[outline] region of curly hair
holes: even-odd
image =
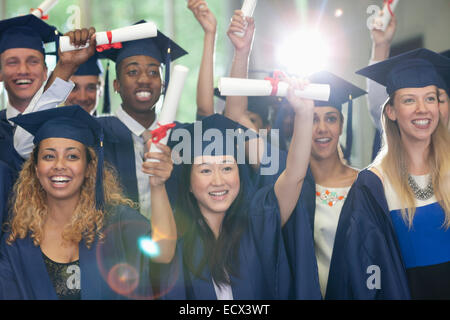
[[[25,163],[14,186],[11,202],[12,216],[6,225],[10,232],[7,243],[12,244],[17,238],[22,239],[30,235],[36,246],[40,244],[44,236],[44,227],[47,216],[47,207],[46,194],[36,174],[37,157],[39,150],[39,145],[34,149],[30,158]],[[80,200],[70,221],[63,230],[62,237],[64,241],[79,243],[83,238],[88,249],[98,235],[100,240],[104,238],[102,231],[107,210],[97,210],[95,204],[95,193],[96,171],[98,159],[93,148],[86,147],[87,175],[81,187]],[[106,206],[127,205],[131,207],[137,207],[133,201],[124,197],[119,183],[114,168],[105,162],[103,176],[103,182],[105,201]]]

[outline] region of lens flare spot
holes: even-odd
[[[128,295],[132,293],[137,287],[139,283],[139,276],[137,272],[133,267],[125,263],[115,265],[109,272],[107,279],[109,286],[116,292],[122,295]]]
[[[139,239],[139,247],[141,251],[145,254],[150,257],[154,257],[159,255],[160,254],[160,250],[158,244],[150,238],[148,237],[143,237]]]

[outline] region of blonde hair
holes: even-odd
[[[47,215],[46,193],[37,177],[35,168],[37,161],[38,145],[29,159],[25,162],[18,179],[14,186],[12,202],[12,217],[6,225],[10,230],[10,234],[7,240],[8,245],[13,243],[17,238],[22,239],[29,235],[37,247],[44,238],[44,227]],[[87,175],[81,187],[80,200],[69,223],[64,228],[62,235],[63,241],[79,243],[83,238],[88,248],[94,242],[96,235],[101,239],[105,238],[102,232],[106,210],[97,210],[95,204],[95,188],[97,161],[97,156],[93,148],[86,147],[86,156],[88,160]],[[103,181],[105,204],[113,206],[120,205],[136,206],[133,201],[124,197],[113,168],[105,163]]]
[[[402,204],[401,214],[404,220],[411,229],[416,207],[416,203],[414,194],[408,183],[407,155],[401,139],[401,133],[396,121],[390,120],[387,115],[386,106],[388,104],[394,108],[394,94],[386,103],[383,109],[382,119],[383,127],[383,145],[374,163],[379,163],[382,169],[388,177]],[[431,138],[428,160],[433,187],[434,192],[437,200],[445,212],[445,218],[444,225],[447,230],[450,226],[450,137],[447,128],[440,117],[436,130],[432,133]]]

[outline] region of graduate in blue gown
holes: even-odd
[[[79,106],[69,106],[24,115],[11,119],[16,123],[34,135],[35,149],[30,159],[26,161],[14,189],[12,215],[8,223],[8,233],[4,234],[0,246],[0,299],[154,299],[157,293],[152,292],[150,277],[153,263],[169,263],[174,255],[176,233],[175,224],[164,184],[170,174],[172,166],[169,147],[158,145],[162,152],[155,155],[147,152],[146,157],[160,161],[146,163],[143,170],[152,175],[149,179],[152,187],[152,204],[155,211],[151,223],[136,211],[131,200],[124,198],[112,171],[103,165],[103,130],[96,120]],[[158,228],[158,239],[154,236]],[[149,250],[152,246],[158,250]]]
[[[149,218],[150,200],[143,191],[149,188],[147,180],[141,175],[140,170],[147,137],[144,133],[148,130],[152,131],[158,127],[155,111],[156,105],[169,82],[170,70],[170,63],[188,53],[158,30],[157,37],[125,42],[121,49],[112,49],[103,51],[100,55],[101,58],[107,58],[114,62],[117,76],[114,82],[114,91],[121,95],[122,105],[116,109],[116,116],[98,118],[105,131],[105,156],[116,168],[126,195],[140,204],[140,212]],[[164,87],[160,73],[161,64],[165,66]],[[146,22],[142,20],[137,23]]]
[[[168,275],[166,299],[216,299],[223,300],[236,299],[289,299],[292,295],[292,281],[281,232],[282,227],[294,210],[303,184],[309,158],[304,151],[311,143],[313,102],[300,99],[294,96],[292,88],[301,89],[301,83],[289,80],[291,85],[288,98],[296,114],[294,137],[288,157],[286,168],[274,184],[265,186],[249,198],[246,194],[246,172],[240,169],[246,164],[239,162],[245,159],[245,135],[251,131],[220,115],[213,115],[196,124],[186,126],[184,135],[178,130],[178,134],[184,138],[174,146],[173,151],[183,151],[179,158],[183,161],[180,179],[180,186],[175,213],[179,235],[176,257],[171,268],[165,271]],[[302,263],[306,273],[313,269],[307,266],[313,263],[313,259],[306,256]],[[311,288],[312,274],[305,274],[305,288]],[[310,298],[314,296],[314,292],[308,292],[303,298]],[[304,241],[312,248],[312,237]],[[242,143],[234,141],[236,132]],[[186,143],[185,138],[189,142],[186,148],[179,148]],[[212,134],[214,139],[203,136]]]
[[[47,67],[45,61],[44,43],[55,41],[55,34],[56,28],[35,17],[34,15],[28,15],[11,18],[0,21],[0,79],[3,83],[8,96],[8,102],[4,109],[0,111],[0,151],[0,160],[5,162],[17,173],[23,164],[23,160],[15,150],[13,142],[14,126],[9,120],[13,117],[24,112],[34,96],[38,93],[47,78]]]
[[[364,95],[366,92],[341,78],[327,71],[322,71],[312,74],[308,79],[313,83],[328,84],[330,88],[330,96],[328,101],[314,101],[314,121],[310,162],[310,169],[303,186],[297,209],[283,229],[289,259],[292,266],[296,291],[296,296],[301,296],[304,289],[304,271],[299,265],[305,254],[305,249],[302,244],[307,236],[314,237],[314,248],[307,248],[312,252],[313,260],[318,262],[313,271],[315,281],[320,283],[322,297],[325,297],[328,274],[335,234],[341,209],[346,199],[347,194],[359,171],[347,165],[339,152],[339,138],[343,131],[344,117],[342,113],[342,105],[346,103],[353,104],[352,100]],[[301,227],[307,223],[311,228],[306,235]],[[351,134],[351,129],[349,125],[347,135]],[[320,294],[316,297],[320,299]]]
[[[450,60],[429,50],[417,49],[365,68],[357,72],[385,86],[390,99],[383,108],[384,145],[380,154],[372,165],[360,173],[348,196],[341,213],[331,263],[327,294],[329,299],[450,299],[450,275],[449,189],[449,150],[450,142],[447,129],[439,109],[438,89],[445,87],[438,72],[450,68]]]

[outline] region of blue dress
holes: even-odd
[[[151,264],[149,258],[143,255],[138,246],[139,237],[150,235],[150,222],[132,208],[124,206],[109,209],[104,230],[105,238],[100,241],[96,239],[89,250],[82,241],[79,246],[79,261],[81,273],[81,299],[104,299],[108,300],[125,299],[148,299],[153,298],[150,279]],[[2,238],[0,250],[0,300],[9,299],[18,299],[47,300],[58,299],[55,290],[48,274],[40,247],[34,245],[31,237],[15,240],[10,246],[6,242],[7,233]],[[131,275],[130,281],[120,281],[123,270],[129,271]]]

